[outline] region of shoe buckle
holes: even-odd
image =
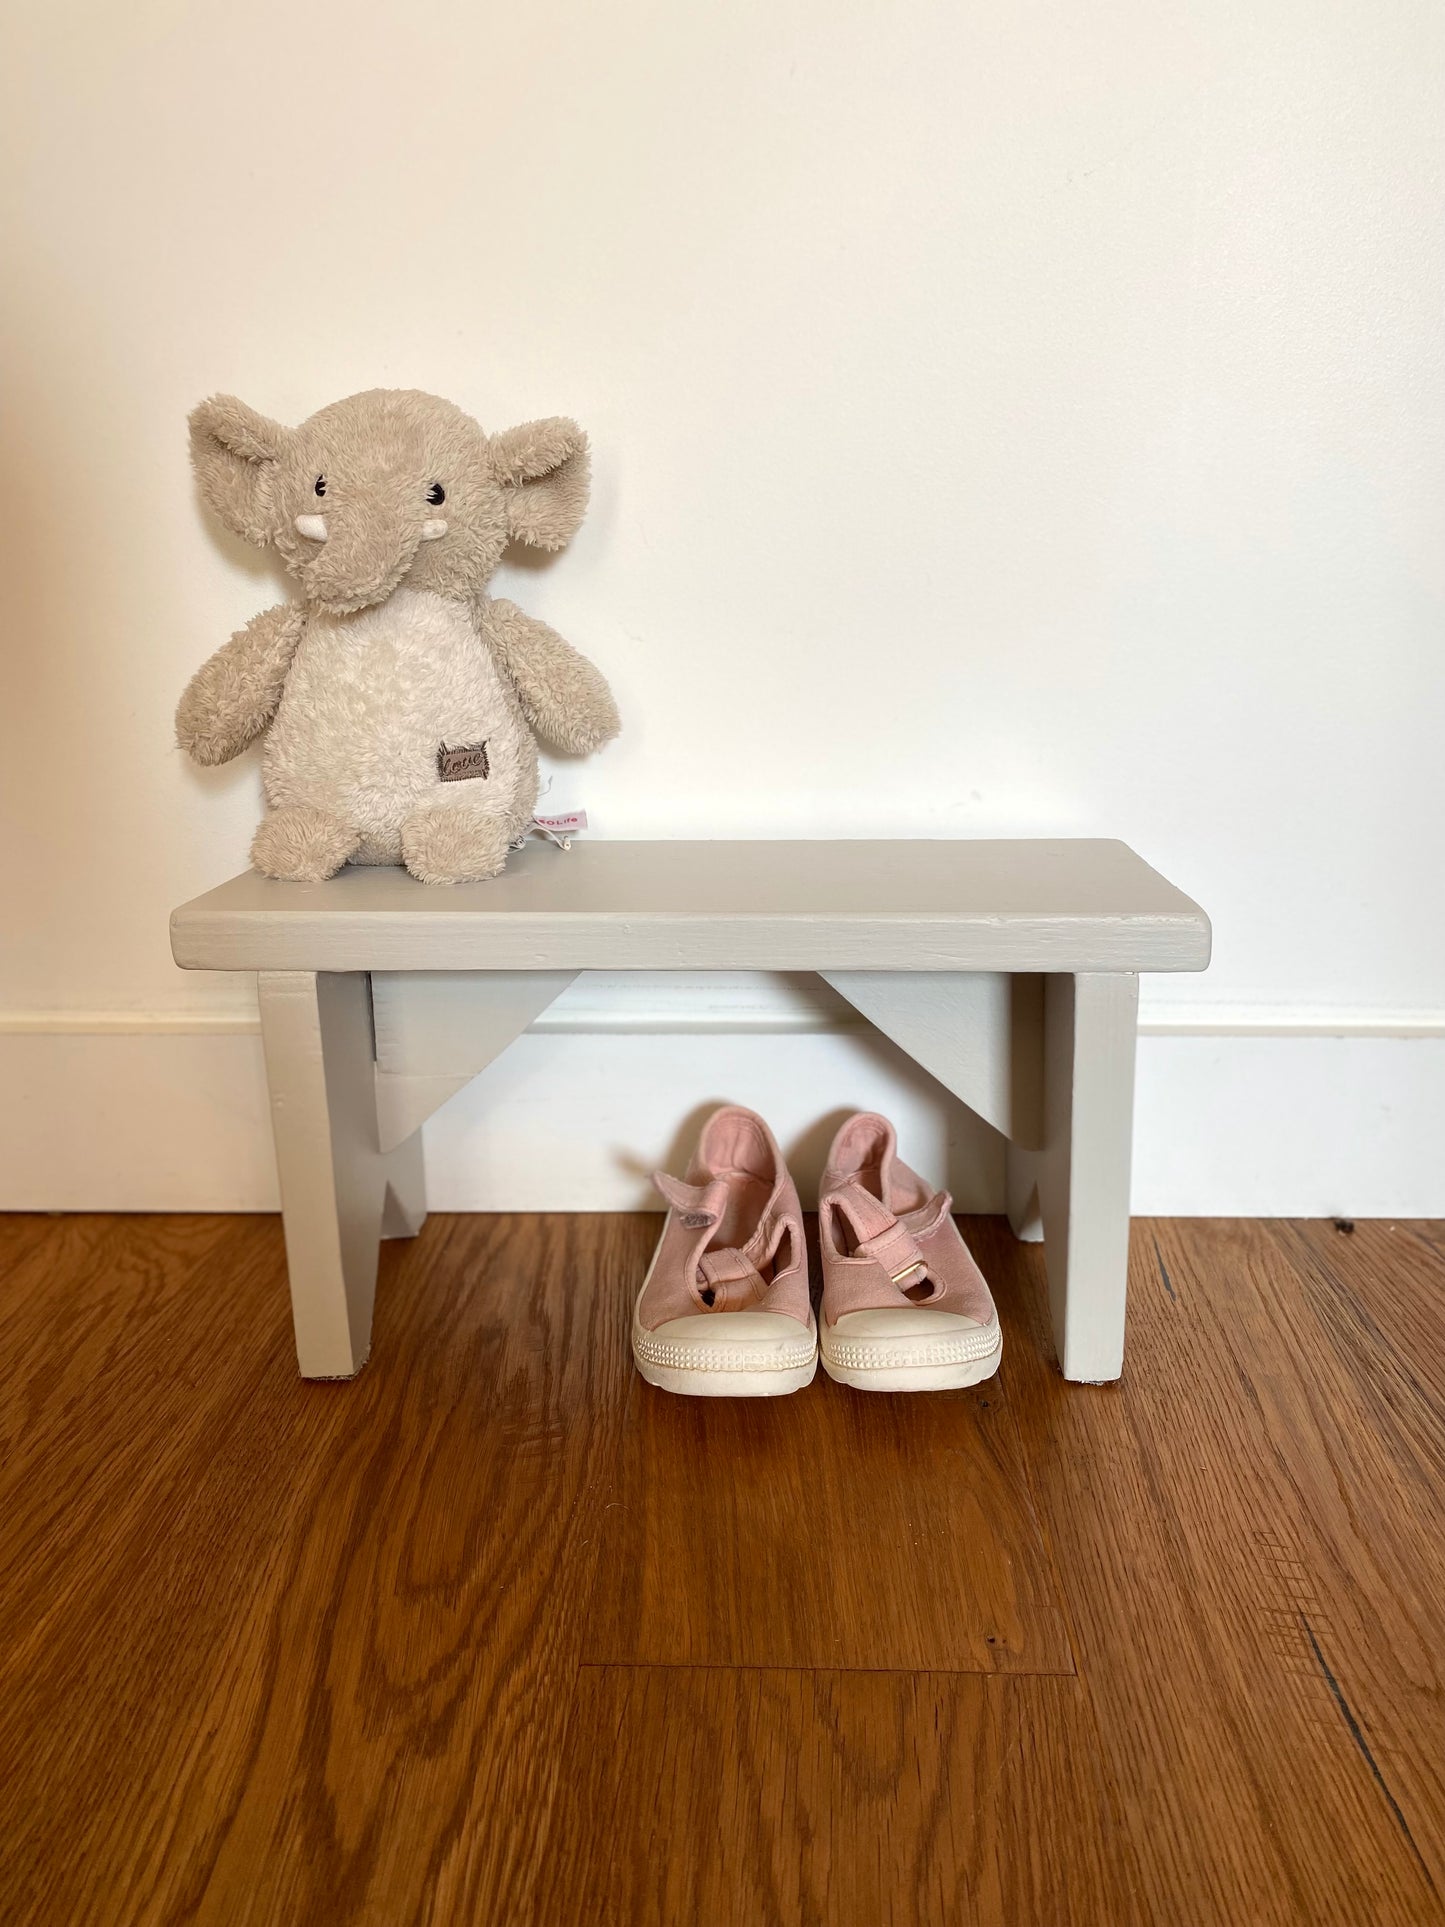
[[[889,1275],[892,1283],[901,1284],[904,1279],[915,1273],[926,1274],[926,1264],[920,1259],[912,1262],[896,1272]]]

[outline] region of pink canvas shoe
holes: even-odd
[[[820,1187],[819,1229],[824,1278],[821,1324],[821,1355],[825,1371],[836,1381],[865,1390],[910,1391],[963,1387],[987,1378],[999,1368],[1002,1335],[989,1290],[953,1221],[949,1194],[935,1191],[896,1158],[896,1133],[886,1118],[860,1113],[839,1128]]]
[[[798,1196],[773,1135],[760,1117],[745,1108],[729,1106],[715,1112],[705,1126],[685,1181],[657,1172],[654,1181],[671,1208],[635,1309],[631,1344],[639,1372],[650,1383],[671,1392],[705,1396],[774,1396],[799,1390],[812,1380],[817,1364],[817,1334],[809,1297],[806,1254]]]

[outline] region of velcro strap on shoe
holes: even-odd
[[[913,1236],[896,1219],[890,1227],[876,1236],[860,1242],[856,1248],[855,1256],[877,1263],[888,1275],[892,1282],[905,1289],[920,1282],[925,1275],[926,1267],[919,1247]]]
[[[855,1244],[887,1233],[898,1221],[882,1202],[858,1182],[852,1181],[828,1193],[825,1202],[846,1220]]]
[[[653,1173],[653,1184],[687,1227],[700,1229],[715,1226],[725,1210],[727,1202],[727,1184],[716,1179],[707,1184],[696,1184],[677,1179],[662,1170]]]
[[[905,1226],[876,1196],[854,1181],[829,1194],[828,1203],[847,1220],[854,1238],[853,1257],[878,1265],[890,1282],[905,1292],[929,1276],[918,1239],[932,1233],[952,1205],[948,1193],[938,1192],[921,1211],[909,1215],[915,1219],[915,1227]]]
[[[765,1296],[767,1288],[758,1270],[745,1254],[731,1247],[703,1251],[698,1260],[698,1276],[711,1296],[711,1309],[723,1311],[737,1310],[759,1301]]]

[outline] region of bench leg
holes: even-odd
[[[1043,1149],[1032,1152],[1009,1145],[1007,1167],[1008,1214],[1018,1237],[1043,1237],[1055,1342],[1065,1378],[1096,1383],[1117,1378],[1122,1370],[1127,1276],[1134,1075],[1138,979],[1133,973],[1050,976],[1045,987],[1044,1112]]]
[[[415,1134],[386,1156],[379,1151],[369,981],[364,973],[262,972],[259,995],[298,1359],[303,1377],[344,1379],[357,1373],[368,1356],[380,1237],[414,1234],[425,1215],[420,1134]]]

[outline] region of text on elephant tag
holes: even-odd
[[[454,746],[440,745],[438,752],[438,773],[441,781],[450,782],[489,777],[489,760],[485,742],[468,745]]]

